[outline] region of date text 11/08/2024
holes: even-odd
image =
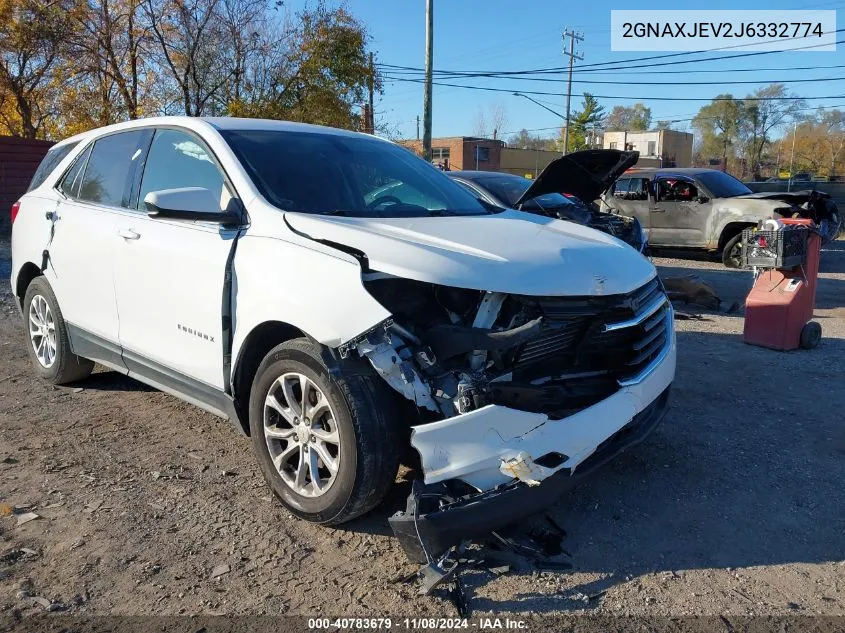
[[[475,619],[461,618],[406,618],[359,617],[355,618],[309,618],[308,623],[308,630],[320,630],[329,629],[352,630],[381,629],[388,630],[393,628],[411,630],[437,629],[441,630],[454,629],[501,630],[518,630],[527,628],[527,622],[519,619],[491,617],[484,617]]]

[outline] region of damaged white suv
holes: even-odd
[[[422,473],[405,510],[390,519],[411,557],[433,556],[467,535],[490,529],[547,505],[579,475],[641,438],[661,419],[676,366],[672,310],[652,265],[628,245],[594,229],[541,216],[489,207],[430,165],[389,141],[333,129],[272,121],[180,118],[145,119],[92,131],[56,144],[46,157],[29,190],[13,208],[12,284],[24,316],[29,351],[38,374],[56,384],[84,379],[96,361],[234,421],[252,440],[258,463],[272,490],[293,513],[310,521],[337,525],[376,507],[393,483],[409,444],[419,453]]]

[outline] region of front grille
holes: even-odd
[[[551,297],[545,298],[520,297],[520,301],[537,308],[544,317],[544,331],[540,336],[517,349],[511,366],[514,380],[531,381],[544,377],[560,375],[582,376],[586,374],[610,376],[619,381],[626,381],[636,377],[658,356],[668,343],[669,332],[667,318],[670,307],[658,280],[655,279],[631,293],[606,297],[572,298]]]

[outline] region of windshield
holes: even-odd
[[[486,176],[474,179],[476,183],[488,190],[495,196],[512,207],[521,196],[531,185],[532,181],[526,178],[514,175],[499,175],[490,177]],[[549,193],[532,198],[526,206],[535,206],[546,209],[576,204],[561,194],[557,193]]]
[[[222,134],[266,199],[283,210],[311,213],[364,217],[407,217],[437,215],[480,215],[489,213],[482,203],[438,170],[417,157],[408,150],[388,142],[365,137],[278,130],[223,130]]]
[[[752,191],[740,181],[726,173],[718,171],[711,171],[698,174],[697,177],[705,186],[715,198],[728,198],[752,193]]]

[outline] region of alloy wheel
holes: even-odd
[[[46,298],[39,294],[32,296],[28,312],[30,340],[38,360],[43,367],[48,368],[52,366],[56,359],[56,338],[55,321]]]
[[[263,421],[264,437],[273,463],[284,483],[296,493],[305,497],[318,497],[326,493],[335,481],[340,463],[340,438],[335,415],[326,396],[313,380],[304,374],[290,372],[282,375],[271,384],[265,399]]]

